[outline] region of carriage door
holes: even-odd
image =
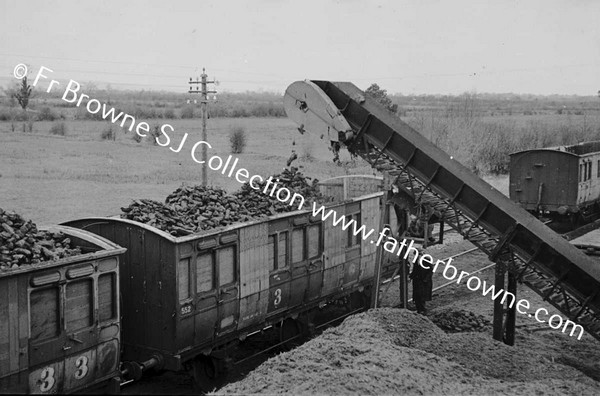
[[[66,271],[66,279],[55,285],[35,287],[49,281],[58,280],[60,276],[58,272],[51,273],[45,276],[34,277],[31,282],[34,286],[30,293],[30,329],[31,333],[30,346],[30,367],[50,361],[56,361],[30,373],[30,386],[36,392],[52,392],[71,389],[84,384],[94,379],[95,374],[93,370],[96,365],[96,351],[94,347],[97,343],[98,332],[95,325],[94,312],[95,289],[94,280],[90,275],[95,271],[91,264],[72,267]]]
[[[34,393],[51,392],[56,393],[62,386],[64,379],[64,348],[66,341],[65,333],[61,325],[61,316],[63,292],[59,285],[60,275],[57,271],[34,276],[31,280],[31,286],[29,293],[30,328],[29,351],[29,365],[32,369],[29,375],[30,392]]]
[[[354,235],[353,230],[354,227],[348,227],[347,231],[346,246],[346,261],[344,265],[344,271],[343,284],[346,285],[357,281],[360,267],[361,247],[361,235]],[[352,214],[346,214],[346,219],[353,219],[356,223],[358,228],[361,224],[360,203],[357,203],[356,207],[352,204]],[[349,212],[350,204],[347,209],[347,213]]]
[[[323,253],[322,230],[322,224],[320,223],[309,224],[307,228],[307,243],[308,247],[307,251],[308,261],[308,273],[309,281],[307,297],[307,302],[319,297],[323,281]]]
[[[268,254],[269,280],[269,300],[267,313],[270,314],[287,309],[290,299],[290,285],[291,273],[288,260],[289,233],[287,227],[287,223],[284,221],[271,224],[268,239]]]
[[[94,378],[96,373],[92,370],[96,367],[96,351],[94,347],[98,342],[98,330],[96,324],[94,303],[96,291],[94,280],[90,275],[95,271],[90,263],[84,266],[70,269],[66,272],[68,281],[66,284],[64,317],[67,341],[64,347],[67,357],[65,361],[65,390],[81,386]]]
[[[221,246],[215,250],[215,254],[217,274],[218,306],[219,329],[218,333],[221,334],[234,330],[237,325],[239,313],[239,281],[238,276],[239,272],[237,267],[238,259],[237,245],[233,244]]]

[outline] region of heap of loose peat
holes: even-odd
[[[574,352],[561,349],[541,348],[534,338],[519,339],[520,347],[511,347],[492,339],[489,334],[478,332],[466,332],[447,334],[426,317],[404,310],[380,308],[349,317],[340,326],[326,330],[322,335],[289,352],[272,357],[239,382],[230,384],[219,390],[218,394],[350,394],[377,395],[381,394],[452,395],[506,394],[515,395],[542,394],[593,395],[600,394],[599,384],[572,364],[563,360],[563,356],[567,355],[576,360]]]

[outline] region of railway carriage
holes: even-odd
[[[215,375],[227,355],[227,348],[250,334],[271,325],[279,326],[283,341],[310,329],[312,315],[322,306],[344,298],[354,308],[368,307],[375,274],[376,246],[373,241],[363,239],[338,225],[334,226],[330,218],[324,221],[307,209],[181,237],[175,237],[151,226],[120,218],[91,218],[72,221],[65,224],[100,235],[128,249],[121,262],[122,335],[124,368],[135,378],[150,367],[177,371],[191,368],[201,385],[205,376]],[[383,193],[375,193],[328,206],[329,210],[378,231]],[[389,275],[397,265],[388,258],[384,263],[382,272]]]
[[[81,248],[82,254],[57,260],[0,271],[0,367],[0,393],[67,393],[102,384],[119,377],[120,326],[119,297],[119,256],[126,250],[109,241],[85,231],[63,226],[53,226],[51,231],[61,231],[69,237],[74,245]]]
[[[561,217],[570,217],[573,222],[580,223],[589,221],[599,214],[600,188],[600,141],[583,143],[575,145],[522,151],[511,154],[510,159],[510,198],[532,213],[556,218]]]

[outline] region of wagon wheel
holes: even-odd
[[[220,367],[219,360],[211,356],[201,355],[192,360],[192,373],[195,387],[200,391],[205,392],[210,392],[223,385],[225,378],[223,371]]]
[[[348,296],[348,300],[346,306],[347,311],[350,312],[361,309],[368,309],[370,305],[369,303],[369,299],[364,293],[356,291]]]

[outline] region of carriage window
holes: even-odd
[[[190,275],[189,277],[190,269],[190,258],[186,258],[179,261],[178,266],[178,286],[179,300],[184,300],[190,297]]]
[[[592,175],[592,162],[588,162],[588,175],[587,180],[591,179]]]
[[[59,291],[58,287],[54,287],[32,291],[30,298],[30,325],[31,339],[34,340],[51,338],[59,334]]]
[[[268,258],[269,262],[269,267],[271,271],[283,268],[287,266],[287,250],[288,232],[286,231],[276,234],[270,235],[268,239],[268,248],[269,254]]]
[[[219,286],[221,286],[234,282],[236,278],[235,275],[235,246],[230,246],[217,251],[217,259],[219,275]]]
[[[65,318],[67,331],[75,331],[90,326],[93,322],[93,288],[92,279],[88,278],[73,282],[67,284],[66,291],[66,303]]]
[[[584,165],[580,164],[579,169],[579,182],[582,182],[583,180],[583,166]]]
[[[354,225],[353,225],[349,227],[348,226],[347,243],[347,247],[352,247],[358,245],[360,245],[360,232],[358,235],[354,235]],[[347,215],[347,218],[352,219],[353,219],[356,224],[356,228],[359,229],[360,225],[361,218],[360,213],[355,213],[357,214]]]
[[[277,246],[277,268],[284,268],[287,264],[287,251],[288,231],[279,233],[279,238]]]
[[[598,160],[597,165],[597,177],[600,178],[600,160]]]
[[[196,291],[197,293],[209,291],[214,288],[214,262],[212,253],[207,253],[198,256],[196,263]]]
[[[321,224],[314,224],[316,225],[311,225],[307,228],[308,244],[308,257],[311,258],[318,256],[321,252]]]
[[[270,235],[268,238],[268,265],[270,270],[274,270],[277,269],[277,264],[275,258],[276,252],[276,248],[275,241],[276,235]]]
[[[304,229],[301,228],[292,230],[292,262],[295,263],[299,262],[303,260],[305,256],[305,246],[304,241],[305,243]]]
[[[111,273],[101,275],[98,279],[98,302],[99,320],[104,321],[112,319],[116,317],[116,304],[115,281],[115,274]]]

